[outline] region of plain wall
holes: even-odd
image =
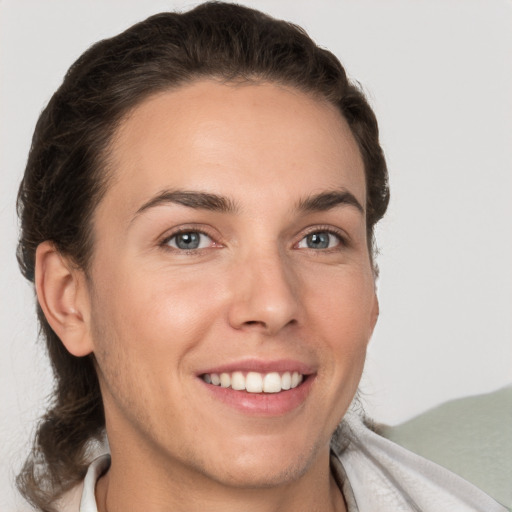
[[[351,75],[362,83],[378,116],[389,168],[392,196],[390,208],[377,233],[381,253],[378,258],[381,274],[378,283],[381,314],[369,353],[360,393],[367,412],[380,422],[397,423],[452,398],[491,391],[512,382],[512,199],[512,71],[510,57],[512,46],[512,3],[505,1],[390,1],[386,2],[257,0],[245,3],[304,26],[318,43],[336,53]],[[15,256],[16,232],[15,199],[37,117],[72,62],[93,42],[116,33],[151,14],[177,6],[192,7],[195,2],[58,0],[5,0],[0,3],[0,255],[0,327],[2,351],[0,362],[0,511],[16,509],[11,480],[27,450],[27,443],[51,386],[50,370],[41,346],[37,342],[33,292],[18,272]]]

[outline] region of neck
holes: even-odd
[[[176,461],[162,460],[153,453],[150,458],[139,449],[135,451],[115,450],[115,443],[112,447],[112,464],[109,470],[98,482],[96,488],[96,499],[99,512],[117,512],[129,510],[143,510],[147,512],[179,511],[194,512],[240,512],[294,512],[303,511],[334,512],[346,512],[346,506],[341,492],[330,471],[328,446],[301,476],[295,480],[277,485],[253,486],[230,486],[184,466]]]

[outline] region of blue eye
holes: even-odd
[[[341,242],[341,238],[337,235],[333,233],[326,231],[319,231],[317,232],[311,233],[302,239],[299,243],[297,247],[299,248],[318,249],[316,250],[329,249],[338,246]]]
[[[205,248],[210,246],[212,242],[211,238],[207,235],[203,233],[196,231],[190,231],[186,232],[182,232],[174,235],[166,241],[166,245],[181,250],[193,250]]]

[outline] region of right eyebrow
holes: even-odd
[[[194,209],[202,209],[210,211],[215,211],[225,213],[230,213],[237,212],[238,208],[234,201],[227,197],[205,192],[180,190],[164,190],[151,198],[140,207],[135,214],[132,221],[143,212],[154,207],[169,203],[182,205]]]
[[[361,203],[356,198],[352,193],[345,189],[338,190],[328,191],[306,197],[299,201],[298,205],[298,209],[302,211],[326,211],[339,206],[351,206],[356,208],[360,213],[364,214],[365,210]]]

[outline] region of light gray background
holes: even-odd
[[[366,410],[381,422],[398,423],[448,399],[491,391],[512,382],[511,314],[512,310],[512,138],[511,3],[503,0],[383,1],[253,1],[242,2],[304,26],[315,40],[338,55],[350,74],[363,84],[379,119],[390,172],[392,200],[389,212],[378,231],[381,274],[378,285],[382,313],[371,345],[361,391]],[[26,450],[26,444],[52,384],[43,350],[36,344],[37,329],[33,312],[33,293],[17,271],[15,256],[16,232],[15,199],[36,119],[70,65],[92,42],[115,34],[150,14],[177,6],[190,8],[195,2],[135,1],[0,0],[0,229],[1,337],[0,382],[0,511],[17,509],[10,481]]]

